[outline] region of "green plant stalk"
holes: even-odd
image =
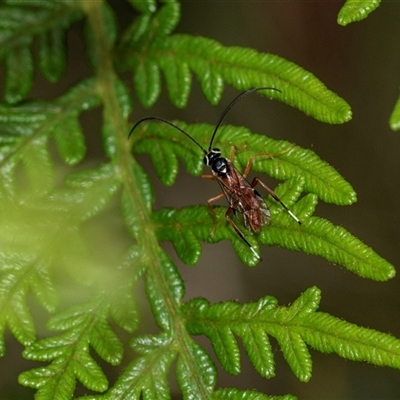
[[[173,331],[175,336],[174,345],[182,360],[191,371],[191,375],[196,383],[198,393],[202,394],[202,399],[211,399],[212,397],[192,354],[190,347],[191,339],[186,329],[180,309],[180,305],[176,302],[175,297],[169,288],[167,282],[162,273],[164,269],[161,264],[160,251],[156,235],[156,231],[139,188],[139,183],[133,171],[139,168],[130,151],[131,146],[127,139],[128,127],[118,100],[114,84],[115,75],[112,63],[112,53],[111,48],[108,44],[102,20],[101,2],[88,2],[84,4],[92,30],[95,34],[95,44],[100,61],[97,72],[99,87],[99,92],[104,108],[105,118],[110,118],[108,122],[112,127],[115,134],[115,152],[111,155],[114,164],[131,202],[138,211],[139,216],[137,230],[140,234],[135,238],[143,256],[142,262],[146,266],[147,278],[152,280],[163,298],[163,302],[170,319],[169,325],[162,327]]]

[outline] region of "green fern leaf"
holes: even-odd
[[[351,204],[356,198],[353,188],[331,167],[322,161],[313,152],[299,148],[284,141],[275,141],[262,135],[252,134],[247,129],[228,126],[223,126],[219,132],[215,144],[226,154],[233,145],[237,150],[237,166],[244,166],[250,158],[255,155],[254,170],[268,173],[278,179],[296,179],[298,183],[304,178],[304,187],[326,201],[338,204]],[[352,271],[358,275],[378,280],[385,280],[395,276],[393,267],[343,228],[337,227],[322,219],[314,217],[306,221],[313,212],[316,204],[316,197],[306,197],[291,208],[300,219],[307,222],[302,227],[290,233],[286,230],[287,222],[280,226],[279,220],[263,230],[259,237],[262,244],[277,245],[294,250],[302,250],[310,254],[317,254]],[[171,240],[180,258],[186,263],[193,264],[197,262],[201,251],[199,240],[210,242],[227,239],[232,241],[239,256],[246,264],[255,265],[256,261],[243,247],[243,243],[233,235],[227,224],[211,225],[210,215],[200,208],[192,208],[185,211],[163,210],[155,214],[155,222],[159,229],[158,233],[161,240]],[[133,133],[134,152],[143,153],[148,152],[151,156],[158,175],[165,183],[171,184],[177,175],[178,155],[182,158],[189,172],[197,174],[201,171],[201,151],[183,135],[165,124],[155,123],[148,123]],[[207,125],[187,125],[178,121],[177,125],[186,130],[204,147],[208,148],[209,134],[213,129]],[[287,221],[280,207],[270,202],[272,215],[276,211]],[[290,207],[294,202],[293,198],[286,200],[282,194],[281,199]],[[197,160],[197,164],[189,164],[193,157]],[[191,224],[195,224],[197,229],[193,230]],[[304,189],[300,187],[292,190],[297,191]],[[215,234],[211,238],[210,233],[214,230]],[[185,154],[186,149],[192,153]]]
[[[24,165],[27,175],[30,187],[30,192],[35,195],[40,196],[46,195],[54,186],[53,168],[47,148],[47,138],[43,136],[31,141],[28,146],[25,146],[20,155],[23,166]]]
[[[92,170],[85,170],[70,174],[66,179],[67,185],[78,190],[55,192],[52,197],[53,202],[67,200],[71,205],[78,221],[82,222],[98,214],[108,204],[110,200],[115,194],[119,188],[120,183],[117,179],[114,166],[110,164],[107,164]],[[61,196],[58,197],[58,192]],[[64,197],[66,194],[67,198]]]
[[[54,127],[54,131],[53,135],[60,155],[66,164],[70,165],[74,165],[80,162],[84,157],[86,153],[86,146],[84,141],[84,137],[81,130],[79,123],[76,118],[69,118],[65,120],[64,125],[59,125]]]
[[[139,97],[144,107],[149,107],[154,104],[158,97],[161,91],[161,77],[159,68],[155,62],[151,60],[147,59],[143,59],[143,61],[139,62],[135,73],[134,80],[135,85],[138,97]]]
[[[171,260],[168,255],[160,250],[158,254],[159,263],[157,273],[148,273],[146,279],[146,291],[149,302],[152,308],[153,314],[159,327],[169,332],[172,326],[171,303],[175,305],[177,309],[184,295],[184,285],[181,277],[178,272],[176,267]],[[160,294],[160,276],[163,280],[170,297],[161,297]]]
[[[175,1],[168,1],[156,12],[155,4],[152,1],[146,0],[146,2],[135,2],[134,6],[137,7],[137,3],[143,3],[139,6],[150,10],[144,10],[144,14],[139,16],[126,31],[120,44],[121,50],[125,44],[131,45],[139,42],[144,46],[148,46],[154,41],[161,41],[175,29],[180,19],[180,4]],[[147,102],[145,98],[142,98],[145,104]]]
[[[35,273],[33,275],[29,284],[30,288],[41,305],[50,312],[53,312],[56,308],[58,304],[58,295],[51,276],[50,271],[51,271],[49,263],[42,261],[42,263],[38,262],[35,266]]]
[[[25,300],[29,286],[29,281],[26,277],[27,268],[15,268],[9,271],[4,271],[4,266],[1,267],[1,280],[0,291],[2,294],[0,302],[0,325],[1,341],[0,356],[3,356],[5,352],[4,339],[4,333],[6,324],[15,338],[21,343],[25,345],[32,343],[35,338],[35,328]],[[15,257],[11,260],[16,262]],[[10,260],[12,257],[6,257]]]
[[[150,86],[144,82],[153,82],[152,75],[159,75],[158,66],[163,69],[167,79],[170,99],[178,107],[185,107],[191,83],[189,69],[197,75],[206,98],[214,105],[219,101],[222,90],[222,82],[226,82],[239,90],[263,86],[277,87],[281,92],[270,92],[266,96],[278,99],[301,110],[319,120],[330,123],[344,123],[352,117],[350,107],[345,101],[329,90],[315,76],[296,65],[275,55],[258,53],[251,49],[235,47],[225,47],[213,40],[201,37],[193,37],[186,35],[174,35],[168,36],[176,24],[169,14],[174,14],[178,19],[179,11],[172,11],[175,4],[167,4],[155,14],[152,22],[147,25],[148,33],[137,36],[137,29],[127,30],[133,34],[130,41],[127,37],[120,53],[120,67],[133,69],[140,100],[146,106],[153,105],[159,94],[159,83]],[[173,84],[180,75],[180,91]],[[163,23],[168,15],[169,23]],[[151,67],[145,67],[146,63],[151,63]],[[141,81],[137,76],[139,70]]]
[[[120,43],[128,43],[132,42],[134,43],[142,39],[146,35],[149,30],[149,26],[151,22],[152,15],[149,11],[149,13],[145,13],[140,15],[130,26],[123,35],[121,39]],[[138,4],[142,4],[146,7],[146,3],[139,1],[138,0]]]
[[[384,281],[393,278],[396,272],[393,266],[370,248],[342,227],[333,225],[332,223],[324,219],[317,217],[312,217],[302,220],[302,226],[295,229],[290,225],[286,215],[283,215],[280,211],[279,215],[273,216],[271,225],[262,229],[259,238],[260,242],[266,245],[276,245],[293,250],[301,250],[309,254],[318,255],[349,270],[357,275],[379,281]],[[271,210],[271,215],[274,215],[275,204],[268,202]],[[291,207],[292,211],[301,215],[298,211],[297,204]],[[276,192],[280,197],[280,188],[277,188]]]
[[[124,219],[126,225],[129,231],[134,237],[138,237],[140,234],[139,226],[140,216],[140,211],[135,205],[132,201],[132,195],[129,190],[125,188],[122,195],[121,204],[122,215]],[[154,202],[154,194],[152,186],[147,175],[139,165],[131,161],[131,167],[134,175],[137,180],[140,184],[139,188],[141,193],[140,193],[145,202],[145,206],[149,212]]]
[[[173,0],[174,1],[165,1],[163,6],[154,16],[151,27],[152,31],[152,35],[155,41],[162,41],[166,37],[171,34],[176,27],[179,21],[180,17],[180,5],[177,1]]]
[[[191,84],[191,74],[190,69],[188,64],[184,62],[178,62],[175,57],[170,57],[166,56],[159,60],[159,65],[164,74],[166,80],[167,88],[169,94],[171,99],[174,99],[174,103],[176,107],[182,108],[186,106],[189,95]]]
[[[159,123],[149,123],[139,127],[133,133],[132,138],[134,145],[133,149],[135,153],[140,154],[148,153],[151,157],[158,177],[164,184],[169,186],[173,184],[176,178],[178,170],[178,156],[182,159],[187,170],[194,175],[199,175],[203,168],[203,155],[198,148],[180,133],[177,136],[177,132]]]
[[[30,42],[17,44],[8,55],[6,61],[6,74],[5,95],[5,99],[8,103],[13,104],[20,102],[27,96],[33,84],[33,57],[30,51],[29,47],[31,43]]]
[[[117,284],[118,290],[114,292],[110,303],[110,315],[116,324],[122,329],[132,334],[137,329],[139,322],[139,313],[137,305],[133,295],[132,286],[136,282],[144,275],[144,266],[140,262],[140,252],[137,246],[133,245],[127,250],[119,267],[118,286]]]
[[[26,174],[32,190],[38,195],[45,195],[52,189],[54,180],[54,173],[48,148],[48,138],[53,134],[61,155],[67,164],[75,164],[83,158],[85,153],[85,146],[82,132],[78,120],[80,112],[98,105],[98,99],[95,95],[95,81],[89,80],[78,85],[68,93],[57,100],[55,104],[34,102],[15,107],[0,106],[0,131],[4,136],[3,142],[0,146],[0,170],[3,178],[0,184],[0,190],[7,196],[16,196],[15,173],[17,167],[21,162],[24,166]]]
[[[247,128],[230,126],[222,126],[219,131],[214,144],[221,149],[222,153],[228,155],[233,146],[236,150],[236,167],[243,170],[250,158],[254,158],[253,171],[266,173],[275,178],[281,180],[300,177],[304,178],[305,190],[318,195],[323,201],[340,205],[347,205],[356,201],[356,194],[350,184],[333,168],[322,160],[313,152],[285,141],[280,141],[269,138],[264,135],[252,133]],[[151,157],[158,177],[167,185],[172,185],[177,175],[178,157],[182,160],[186,168],[191,174],[198,175],[202,172],[202,162],[204,154],[189,140],[180,132],[165,124],[157,122],[144,123],[135,130],[132,136],[134,144],[133,151],[139,154],[148,153]],[[204,148],[208,148],[210,137],[214,128],[210,125],[204,124],[186,124],[180,121],[173,121],[197,140]]]
[[[214,387],[216,383],[216,368],[206,351],[198,344],[193,341],[187,341],[184,351],[189,354],[180,353],[177,364],[177,375],[180,388],[184,398],[189,399],[203,399],[210,398]],[[193,370],[198,371],[198,375],[200,379],[193,379]],[[192,362],[188,363],[187,361],[190,356]]]
[[[239,336],[243,339],[243,344],[246,352],[253,366],[260,375],[267,378],[271,378],[275,376],[275,371],[273,359],[273,351],[266,332],[254,330],[248,330],[243,327],[238,327]]]
[[[371,249],[343,228],[332,224],[328,221],[318,217],[309,217],[315,205],[315,198],[310,195],[303,198],[296,204],[286,195],[294,193],[293,189],[295,182],[288,182],[284,185],[280,185],[275,191],[279,196],[304,223],[300,226],[296,225],[286,213],[272,200],[267,199],[272,219],[271,225],[264,227],[259,235],[246,235],[247,240],[256,248],[255,239],[266,245],[278,245],[290,250],[303,251],[309,254],[318,255],[349,270],[357,275],[379,281],[388,280],[395,275],[394,267]],[[211,243],[226,239],[231,241],[238,256],[244,263],[253,266],[259,262],[251,253],[248,248],[227,223],[224,217],[225,208],[215,208],[217,218],[216,222],[206,206],[194,206],[180,210],[170,209],[165,209],[155,212],[154,221],[160,240],[172,242],[179,257],[183,262],[192,265],[198,262],[201,251],[200,241]]]
[[[363,20],[373,11],[380,5],[381,0],[347,0],[346,2],[339,12],[337,20],[338,24],[344,26],[350,23]]]
[[[65,30],[76,20],[82,16],[76,8],[67,6],[63,3],[57,2],[18,2],[8,1],[9,5],[0,7],[0,58],[5,58],[6,68],[5,98],[8,103],[13,104],[20,102],[28,95],[32,86],[34,69],[33,57],[30,48],[34,36],[40,34],[39,66],[44,77],[54,82],[60,78],[65,68],[65,50],[62,43],[62,39],[65,35]]]
[[[143,398],[143,400],[158,399],[170,399],[167,376],[171,364],[176,357],[176,353],[171,345],[171,340],[165,335],[160,335],[156,337],[139,337],[134,339],[131,343],[132,348],[141,355],[128,365],[115,384],[108,392],[102,395],[90,396],[86,396],[81,399],[93,400],[97,399],[108,400],[126,400]]]
[[[312,216],[312,217],[303,218],[304,203],[308,203],[305,209],[306,215],[310,215],[309,211],[317,204],[312,201],[316,198],[303,198],[292,206],[290,200],[285,200],[286,193],[282,190],[288,191],[283,184],[274,191],[281,199],[289,205],[292,211],[302,219],[302,226],[292,230],[292,222],[286,213],[282,213],[281,208],[274,202],[267,199],[271,212],[272,221],[271,225],[263,228],[259,236],[260,242],[267,245],[276,245],[293,250],[301,250],[309,254],[318,255],[349,270],[357,275],[379,281],[383,281],[393,278],[396,272],[393,266],[361,241],[342,227],[334,225],[330,222],[322,218]]]
[[[400,369],[400,341],[390,334],[386,334],[372,329],[360,327],[324,313],[319,313],[309,318],[309,325],[301,330],[301,334],[305,341],[315,349],[325,353],[335,353],[344,358],[355,361],[365,361],[378,366],[388,366],[396,369]],[[323,326],[323,331],[319,330]]]
[[[214,392],[213,396],[213,400],[297,400],[297,397],[291,395],[273,396],[266,395],[261,393],[254,390],[242,390],[235,388],[224,388],[218,390]]]
[[[213,227],[213,218],[206,206],[195,206],[193,207],[187,207],[181,210],[173,209],[164,209],[157,211],[153,214],[153,222],[157,229],[157,235],[160,241],[171,241],[180,259],[185,263],[192,266],[198,262],[201,252],[201,248],[200,241],[205,241],[215,239],[211,234]],[[215,229],[219,231],[219,227]]]
[[[399,97],[391,114],[390,117],[389,123],[392,130],[397,131],[400,129],[400,97]]]
[[[0,209],[2,223],[0,227],[0,240],[4,246],[0,256],[0,292],[4,295],[0,296],[0,335],[2,335],[7,324],[17,340],[26,345],[30,344],[35,338],[35,329],[25,300],[30,290],[48,311],[54,311],[58,300],[51,277],[51,271],[55,260],[63,260],[64,265],[72,265],[71,271],[76,269],[76,258],[80,259],[78,266],[86,262],[88,257],[77,228],[81,222],[101,211],[115,193],[119,186],[113,166],[104,166],[96,170],[71,174],[67,180],[68,188],[54,191],[50,196],[18,204],[20,200],[16,199],[16,204],[2,200]],[[123,303],[131,312],[131,318],[136,315],[127,295]],[[129,326],[133,331],[137,319],[122,325]],[[118,313],[113,312],[117,322],[122,323],[122,318],[118,318]],[[75,249],[71,256],[71,248]]]
[[[130,37],[125,34],[125,38],[124,42],[134,43],[133,38],[139,39],[142,44],[146,46],[150,44],[154,41],[161,41],[170,34],[176,27],[180,18],[180,4],[175,1],[168,1],[156,12],[154,12],[149,16],[146,32],[139,36],[135,34]],[[135,33],[130,28],[127,32]],[[136,21],[132,24],[137,26]]]
[[[38,389],[37,396],[45,398],[49,393],[53,393],[53,398],[71,398],[75,388],[75,383],[77,379],[86,387],[95,391],[103,391],[107,389],[108,383],[106,378],[101,369],[88,352],[91,344],[99,356],[109,363],[116,365],[121,361],[123,348],[119,339],[108,326],[107,319],[107,307],[101,306],[96,298],[87,304],[70,309],[53,317],[49,322],[49,329],[59,331],[67,331],[61,335],[41,340],[27,347],[23,353],[24,357],[31,360],[44,361],[54,360],[50,366],[23,372],[19,377],[20,384]]]
[[[130,3],[139,11],[143,13],[151,13],[156,11],[156,1],[154,0],[144,0],[146,1],[140,0],[129,0]]]
[[[39,62],[40,71],[46,79],[53,83],[57,82],[64,74],[66,69],[66,52],[64,43],[66,39],[64,30],[57,27],[49,31],[42,33],[40,37]]]
[[[28,251],[22,252],[10,243],[10,236],[13,232],[10,222],[15,215],[9,207],[5,207],[2,203],[2,227],[0,234],[4,248],[9,250],[3,250],[0,255],[0,294],[0,338],[1,336],[0,356],[3,356],[5,351],[3,338],[5,327],[8,326],[12,334],[21,344],[28,345],[32,343],[35,338],[35,329],[32,318],[26,303],[26,298],[30,288],[43,306],[49,311],[54,311],[58,299],[49,272],[49,264],[35,260]],[[24,241],[25,247],[29,246],[29,241]],[[7,221],[7,214],[10,219]]]
[[[263,298],[257,302],[240,305],[235,302],[227,302],[211,305],[204,299],[195,299],[186,303],[184,310],[187,317],[187,327],[192,334],[203,334],[211,340],[215,353],[224,369],[231,373],[240,373],[240,355],[236,352],[237,346],[232,344],[238,336],[243,342],[248,339],[249,335],[243,335],[243,332],[255,331],[264,332],[276,338],[282,350],[286,360],[294,373],[301,381],[308,381],[311,377],[311,358],[306,346],[307,344],[322,352],[329,353],[335,352],[342,357],[357,361],[367,361],[376,365],[400,368],[400,340],[386,334],[369,329],[359,327],[324,313],[316,312],[320,299],[320,291],[316,288],[310,288],[304,293],[289,307],[277,307],[275,299],[270,297]],[[227,355],[230,360],[234,360],[234,370],[227,360]],[[263,362],[263,356],[260,355],[258,365]],[[252,355],[252,363],[257,355],[255,351]],[[271,363],[272,353],[266,361]],[[267,364],[266,369],[272,369]],[[251,347],[249,342],[246,347]]]
[[[159,12],[151,15],[147,14],[140,16],[132,25],[125,34],[122,42],[129,45],[138,41],[142,42],[146,46],[154,40],[161,41],[175,28],[179,20],[180,14],[180,4],[173,2],[169,2],[163,6]],[[146,107],[150,107],[157,99],[161,91],[161,80],[160,65],[150,58],[144,57],[136,59],[134,78],[135,85],[137,89],[137,94],[142,103]],[[165,58],[162,64],[167,80],[168,85],[178,96],[182,97],[181,103],[187,99],[189,88],[181,83],[180,77],[187,79],[189,72],[186,67],[179,63],[175,63],[173,59],[169,60]],[[153,8],[153,3],[148,5]],[[183,95],[179,92],[183,89]],[[174,69],[169,70],[170,66]]]
[[[217,215],[215,221],[207,206],[193,206],[181,210],[171,209],[164,209],[154,213],[153,221],[157,229],[158,238],[162,241],[172,241],[175,249],[179,257],[187,264],[194,264],[198,261],[201,251],[200,241],[211,243],[215,243],[223,240],[227,240],[231,241],[238,256],[243,262],[251,266],[256,265],[259,261],[233,230],[227,222],[225,218],[225,214],[226,208],[213,208]],[[292,206],[300,194],[302,189],[302,184],[301,180],[290,180],[283,185],[286,191],[285,195],[283,191],[280,192],[281,198],[289,207],[293,208]],[[313,200],[308,201],[309,198],[303,198],[299,207],[295,209],[300,219],[309,214],[315,205]],[[270,210],[275,213],[273,218],[283,218],[288,227],[292,221],[288,221],[284,212],[279,207]],[[254,235],[248,234],[246,238],[256,250],[258,248]],[[297,224],[292,228],[297,230]]]
[[[113,319],[118,326],[128,332],[133,333],[137,329],[137,325],[139,320],[138,314],[139,314],[138,310],[133,298],[132,293],[128,292],[127,291],[126,296],[122,296],[115,302],[111,304],[110,312]]]
[[[234,147],[236,151],[237,166],[243,171],[250,158],[254,157],[252,170],[265,173],[279,180],[285,180],[302,176],[304,180],[304,188],[307,192],[316,194],[324,202],[342,205],[349,205],[356,201],[356,193],[350,184],[332,167],[321,159],[313,152],[282,140],[275,140],[260,134],[252,133],[246,128],[230,126],[223,126],[219,131],[215,142],[225,154],[229,154],[230,148]],[[202,131],[211,132],[210,126],[194,126],[195,135]],[[191,131],[193,125],[186,127]]]
[[[172,34],[180,19],[180,5],[175,1],[161,0],[159,10],[155,0],[128,0],[141,13],[121,38],[117,30],[118,22],[108,2],[55,2],[51,0],[4,0],[0,7],[0,56],[6,66],[5,97],[9,103],[20,103],[29,94],[36,65],[47,80],[57,82],[66,69],[65,38],[71,22],[86,16],[87,53],[94,67],[94,79],[85,80],[52,102],[25,102],[17,106],[0,105],[0,304],[0,355],[5,354],[3,334],[6,328],[26,347],[23,354],[27,359],[44,362],[49,365],[24,372],[19,376],[20,384],[37,389],[35,400],[72,399],[78,381],[87,389],[104,394],[86,396],[85,399],[169,399],[171,367],[176,366],[176,378],[184,399],[293,399],[291,395],[271,397],[255,391],[229,388],[215,390],[217,379],[216,367],[207,352],[188,335],[204,334],[213,340],[215,354],[225,370],[234,374],[240,374],[241,345],[260,376],[268,378],[275,376],[274,350],[269,337],[274,337],[294,374],[302,381],[309,380],[313,371],[308,345],[324,353],[336,353],[342,357],[400,369],[400,341],[388,335],[353,325],[318,311],[320,292],[315,288],[309,289],[288,307],[279,307],[275,298],[267,296],[256,302],[242,305],[235,302],[212,304],[201,298],[182,304],[186,287],[176,266],[158,244],[159,240],[171,240],[181,260],[195,264],[201,253],[201,242],[231,241],[241,260],[255,266],[258,260],[225,220],[226,207],[215,207],[215,218],[205,205],[176,210],[153,211],[154,195],[149,177],[129,154],[126,122],[132,109],[132,94],[116,74],[114,67],[131,69],[140,101],[147,106],[152,105],[160,95],[162,74],[172,102],[179,107],[186,106],[192,83],[192,73],[196,76],[207,99],[216,104],[226,83],[240,90],[260,86],[273,86],[282,91],[264,93],[289,104],[322,121],[341,124],[351,118],[350,106],[306,70],[277,56],[237,47],[226,47],[211,39]],[[299,227],[276,201],[266,197],[273,221],[258,234],[244,233],[256,252],[259,242],[322,256],[362,276],[384,281],[394,275],[393,267],[345,230],[313,215],[318,199],[343,206],[357,201],[354,190],[334,169],[310,151],[284,141],[277,141],[241,128],[226,126],[219,130],[215,143],[226,157],[235,148],[235,164],[241,172],[251,158],[255,172],[262,172],[284,182],[275,190],[281,199],[304,223]],[[149,153],[153,161],[157,174],[164,183],[171,185],[176,177],[180,159],[191,174],[201,175],[203,152],[180,132],[162,124],[142,124],[132,136],[134,154]],[[96,262],[86,242],[85,227],[112,202],[120,190],[123,219],[134,241],[111,270],[97,249]],[[63,162],[72,167],[85,158],[86,145],[79,119],[83,111],[99,106],[103,105],[103,146],[108,163],[69,174],[60,188],[54,188],[53,139]],[[107,378],[96,358],[115,366],[121,362],[124,348],[111,323],[133,335],[139,324],[139,313],[133,285],[143,279],[146,296],[161,334],[133,336],[129,344],[136,354],[109,390]],[[55,266],[85,285],[82,293],[74,292],[74,304],[83,296],[81,303],[53,316],[47,325],[54,335],[38,341],[27,297],[33,295],[48,312],[55,312],[58,298],[52,275]],[[176,122],[207,149],[214,126]],[[37,44],[38,57],[32,57],[31,43]],[[244,228],[238,215],[238,227]]]
[[[311,377],[312,373],[312,365],[311,356],[307,348],[307,345],[299,334],[290,330],[286,330],[286,332],[281,332],[276,338],[281,349],[284,357],[299,380],[306,383]]]

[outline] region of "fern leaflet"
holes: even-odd
[[[316,288],[311,288],[304,292],[290,307],[278,307],[276,299],[267,296],[257,302],[240,305],[235,302],[225,302],[211,305],[204,299],[194,299],[185,304],[185,312],[188,320],[187,327],[192,334],[204,334],[211,340],[215,354],[224,369],[230,373],[237,375],[240,371],[240,354],[236,337],[240,338],[253,365],[261,375],[268,377],[274,374],[273,354],[266,333],[276,338],[289,365],[296,376],[302,381],[307,381],[311,378],[312,366],[307,344],[324,353],[335,353],[342,357],[349,358],[355,361],[366,361],[399,369],[400,365],[399,359],[400,341],[392,336],[371,329],[359,327],[342,320],[317,311],[320,299],[320,291]]]

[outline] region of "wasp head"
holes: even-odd
[[[211,167],[216,159],[220,158],[221,154],[221,153],[220,149],[216,148],[215,148],[206,153],[203,160],[204,164]]]

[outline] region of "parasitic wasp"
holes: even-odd
[[[221,115],[219,120],[215,127],[207,150],[195,139],[188,133],[178,126],[171,122],[159,117],[146,117],[138,121],[131,129],[128,138],[129,138],[137,126],[145,121],[156,121],[165,123],[176,129],[185,135],[203,151],[204,155],[204,164],[211,168],[212,175],[202,175],[203,178],[217,180],[223,192],[214,197],[210,198],[207,202],[208,207],[215,219],[216,215],[211,203],[220,199],[225,196],[229,204],[229,206],[225,214],[225,218],[237,234],[247,245],[256,257],[261,260],[260,256],[256,252],[236,224],[231,218],[232,213],[236,216],[242,216],[244,226],[248,230],[255,233],[260,232],[261,227],[268,225],[271,219],[270,211],[263,198],[255,188],[259,183],[283,208],[297,223],[301,225],[301,221],[288,208],[270,188],[258,178],[256,177],[249,183],[246,178],[251,169],[253,161],[253,157],[250,158],[243,173],[240,173],[233,164],[234,154],[234,147],[231,148],[230,159],[223,157],[219,148],[211,148],[217,132],[226,115],[237,102],[252,93],[262,90],[275,90],[280,92],[280,90],[272,87],[260,87],[247,90],[236,97],[226,108]]]

